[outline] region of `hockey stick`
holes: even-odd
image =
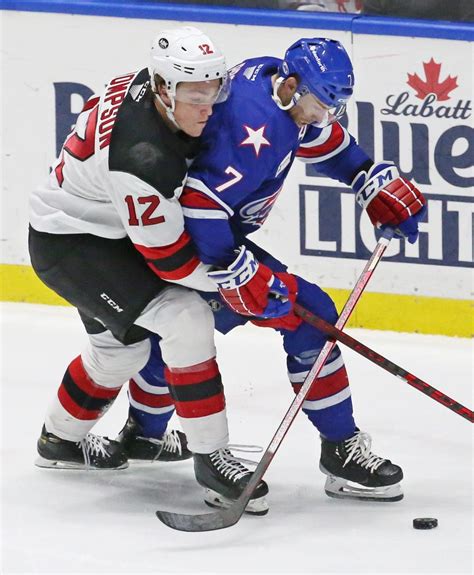
[[[472,423],[474,422],[474,412],[448,396],[378,353],[313,313],[297,303],[295,305],[295,313],[307,323],[311,325],[344,344],[351,349],[407,383]]]
[[[256,487],[263,477],[281,443],[300,409],[311,387],[336,344],[336,340],[328,340],[322,349],[280,424],[249,481],[239,497],[226,509],[211,513],[192,515],[157,510],[156,515],[164,524],[179,531],[196,532],[216,530],[229,527],[237,523],[241,517]],[[371,256],[354,287],[335,325],[339,330],[344,327],[383,255],[394,233],[393,228],[387,228],[377,243]]]

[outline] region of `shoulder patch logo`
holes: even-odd
[[[255,66],[251,66],[251,67],[246,68],[243,74],[248,80],[251,80],[256,67]]]
[[[258,66],[251,66],[245,69],[244,73],[243,74],[247,79],[254,82],[263,66],[263,64],[259,64]]]
[[[135,85],[134,85],[130,88],[129,92],[131,96],[134,101],[139,102],[143,97],[150,83],[149,81],[148,81],[143,84]]]
[[[208,304],[211,309],[213,312],[217,312],[221,310],[222,309],[222,305],[218,300],[212,299],[210,300],[208,300]]]

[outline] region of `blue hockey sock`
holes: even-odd
[[[311,422],[326,439],[333,442],[338,442],[349,438],[355,433],[356,427],[353,415],[351,398],[349,397],[340,403],[323,409],[313,410],[303,409]]]
[[[143,411],[132,406],[129,406],[129,415],[140,425],[142,429],[141,433],[143,437],[161,439],[165,432],[169,421],[174,412],[174,411],[161,414],[151,414]]]

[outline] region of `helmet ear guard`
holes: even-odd
[[[286,111],[292,108],[297,102],[299,94],[297,93],[294,95],[289,103],[285,105],[282,101],[278,93],[278,91],[281,85],[287,78],[280,76],[274,82],[272,97],[273,100],[277,105],[280,109]]]

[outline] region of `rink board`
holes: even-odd
[[[349,129],[372,157],[396,161],[403,173],[415,181],[428,199],[428,217],[420,226],[420,240],[414,247],[394,239],[357,309],[352,326],[468,336],[472,335],[473,187],[472,69],[472,40],[464,25],[437,28],[419,24],[404,31],[402,24],[377,27],[377,19],[311,15],[300,13],[233,10],[189,9],[185,6],[143,6],[133,11],[134,4],[108,2],[93,15],[87,12],[72,14],[5,10],[1,13],[3,38],[2,86],[2,209],[1,300],[61,304],[32,274],[27,248],[28,194],[48,174],[48,170],[85,99],[102,88],[112,75],[144,67],[151,38],[163,27],[195,21],[224,48],[230,66],[256,54],[282,56],[284,48],[301,36],[328,36],[341,40],[353,59],[357,85],[349,110]],[[252,238],[289,265],[290,270],[322,285],[336,300],[339,310],[377,241],[368,218],[355,203],[353,193],[343,185],[319,176],[312,168],[296,162],[266,226]],[[72,4],[43,2],[43,9],[74,11]],[[15,2],[26,9],[37,9],[38,2]],[[77,2],[75,6],[94,6],[98,3]],[[1,2],[3,9],[14,3]]]
[[[349,327],[363,327],[369,329],[388,330],[426,334],[454,335],[460,337],[471,337],[473,332],[472,321],[467,320],[472,312],[472,302],[451,299],[365,292],[354,311],[348,323]],[[0,301],[5,301],[53,305],[68,306],[67,302],[40,281],[30,266],[0,265],[0,275],[3,279],[0,285]],[[335,302],[340,312],[349,295],[349,290],[330,288],[325,288]]]

